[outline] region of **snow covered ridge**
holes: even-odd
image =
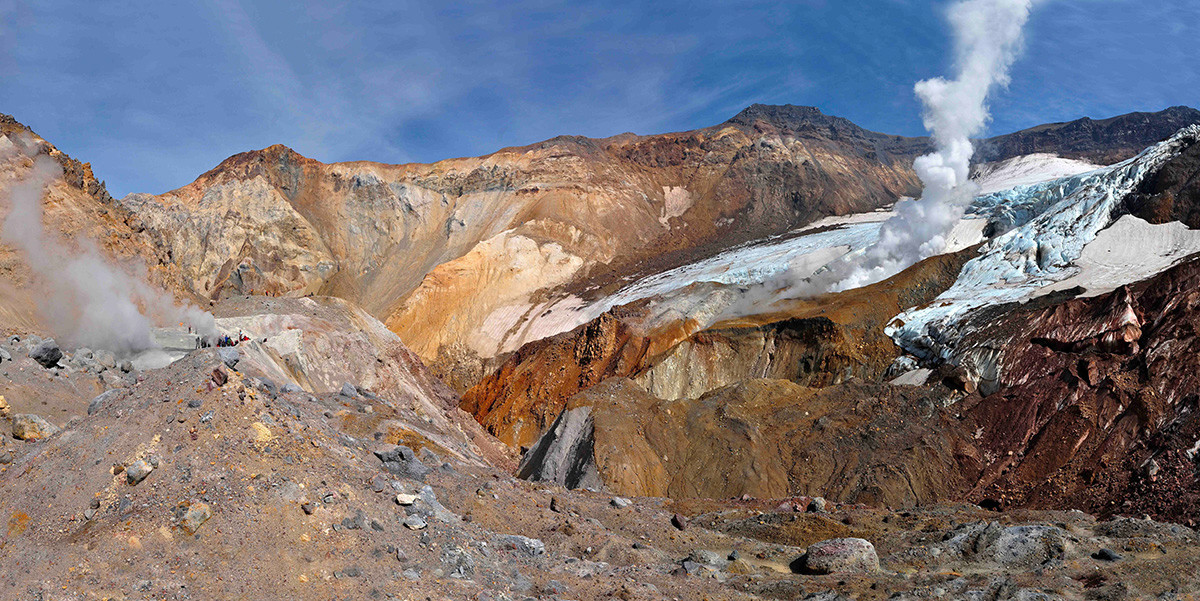
[[[975,199],[971,213],[988,215],[995,231],[1009,230],[981,247],[979,256],[966,263],[955,283],[929,305],[901,313],[885,330],[906,351],[922,359],[952,360],[955,341],[961,339],[966,318],[973,310],[990,305],[1027,300],[1055,289],[1055,285],[1071,278],[1092,286],[1088,293],[1099,293],[1101,285],[1109,290],[1154,275],[1142,266],[1163,270],[1187,254],[1193,243],[1186,240],[1158,250],[1169,254],[1160,257],[1153,252],[1144,253],[1145,266],[1135,264],[1102,283],[1084,273],[1090,262],[1080,260],[1086,247],[1114,222],[1114,213],[1120,203],[1141,181],[1200,138],[1200,126],[1193,125],[1124,162],[1062,179],[987,194]],[[1140,228],[1124,224],[1122,231],[1137,230],[1148,234],[1147,228],[1171,229],[1170,225],[1152,226],[1145,224]]]
[[[1014,188],[1014,187],[1065,178],[1098,169],[1103,167],[1085,161],[1061,157],[1055,154],[1045,153],[1035,153],[1015,157],[997,162],[980,164],[973,167],[972,180],[980,187],[980,194],[988,194]]]

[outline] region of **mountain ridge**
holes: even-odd
[[[807,105],[753,103],[723,122],[693,129],[646,134],[627,132],[605,137],[564,134],[523,145],[506,146],[485,154],[448,157],[430,162],[389,163],[364,159],[324,162],[279,143],[262,148],[242,151],[232,155],[198,176],[197,180],[213,175],[259,155],[274,156],[284,153],[327,166],[372,164],[393,167],[431,166],[470,159],[483,159],[506,153],[515,153],[567,143],[594,150],[603,150],[636,139],[683,135],[720,129],[725,126],[736,126],[753,130],[757,122],[791,133],[811,133],[823,127],[838,135],[860,135],[920,154],[933,149],[928,136],[908,136],[879,132],[865,128],[844,117],[824,113],[819,107]],[[1157,139],[1148,139],[1134,150],[1132,144],[1116,153],[1105,151],[1101,156],[1126,158],[1147,145],[1160,141],[1184,126],[1200,122],[1200,110],[1184,105],[1177,105],[1157,111],[1136,111],[1103,118],[1083,116],[1074,120],[1039,124],[1004,134],[975,139],[977,162],[1003,160],[1021,155],[1053,151],[1054,132],[1091,132],[1099,141],[1111,137],[1107,129],[1125,128],[1138,123],[1151,126]],[[1069,158],[1095,158],[1097,151],[1083,147],[1082,140],[1066,140],[1072,144],[1062,156]],[[0,118],[16,121],[13,117],[0,113]],[[194,181],[166,193],[186,187]]]

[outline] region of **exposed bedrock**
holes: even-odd
[[[900,351],[882,331],[882,325],[905,308],[929,301],[951,283],[971,250],[950,255],[934,257],[889,280],[862,289],[845,292],[819,302],[798,299],[775,314],[733,319],[696,332],[688,318],[645,326],[650,309],[644,302],[618,308],[572,331],[526,345],[463,395],[463,409],[474,415],[488,431],[510,445],[528,447],[543,433],[572,396],[611,377],[629,377],[652,395],[664,399],[692,398],[744,380],[762,378],[783,379],[810,386],[827,386],[855,377],[879,380]]]
[[[1184,521],[1200,519],[1195,509],[1200,492],[1193,460],[1200,437],[1200,420],[1197,415],[1200,381],[1200,261],[1192,260],[1145,281],[1099,297],[1074,299],[1052,307],[1016,309],[966,343],[1004,349],[999,361],[1000,391],[988,397],[969,401],[963,409],[977,429],[980,448],[991,464],[973,495],[1018,505],[1071,506],[1099,513],[1143,513]]]
[[[994,390],[964,391],[961,369],[938,369],[924,386],[898,386],[853,379],[817,390],[778,379],[749,379],[700,395],[669,400],[654,396],[629,378],[614,378],[576,394],[564,404],[568,413],[588,406],[593,424],[592,456],[603,484],[617,494],[694,497],[821,495],[834,500],[904,506],[942,500],[971,500],[992,507],[1079,508],[1102,515],[1134,514],[1187,523],[1200,522],[1200,488],[1195,461],[1200,452],[1200,280],[1200,260],[1192,260],[1141,283],[1100,296],[1001,307],[980,318],[988,322],[962,343],[981,350],[974,355],[991,363]],[[574,445],[574,452],[586,453],[586,445]],[[527,471],[537,457],[526,456]],[[583,456],[566,463],[587,464]]]
[[[816,494],[838,501],[907,506],[948,498],[972,485],[981,466],[967,433],[952,415],[940,409],[941,392],[856,381],[823,389],[808,388],[783,380],[750,380],[716,390],[697,399],[666,400],[655,398],[627,379],[613,378],[570,399],[563,416],[586,411],[593,423],[593,445],[575,444],[569,448],[576,453],[592,452],[600,479],[609,490],[622,495],[727,498],[746,494],[763,499]],[[589,464],[587,457],[555,458],[540,478],[531,465],[546,461],[533,454],[547,441],[564,451],[556,426],[526,456],[522,475],[569,484],[563,477],[552,477],[556,466]]]

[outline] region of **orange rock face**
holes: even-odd
[[[427,165],[388,165],[366,162],[321,164],[281,146],[235,155],[187,186],[159,196],[132,194],[121,202],[144,223],[155,245],[169,251],[191,292],[211,299],[233,294],[331,294],[356,302],[394,329],[425,361],[451,363],[444,355],[488,359],[586,322],[544,315],[548,302],[595,291],[647,269],[672,267],[748,240],[787,231],[821,216],[873,210],[918,189],[910,164],[925,142],[872,133],[814,110],[795,108],[749,110],[725,124],[691,132],[642,137],[627,135],[601,140],[562,137],[477,158],[455,159]]]

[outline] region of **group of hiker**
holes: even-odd
[[[235,346],[245,341],[250,341],[249,337],[239,332],[238,337],[232,337],[226,334],[215,338],[215,344],[207,337],[201,336],[199,339],[200,348],[207,348],[211,346],[222,347],[228,347]]]

